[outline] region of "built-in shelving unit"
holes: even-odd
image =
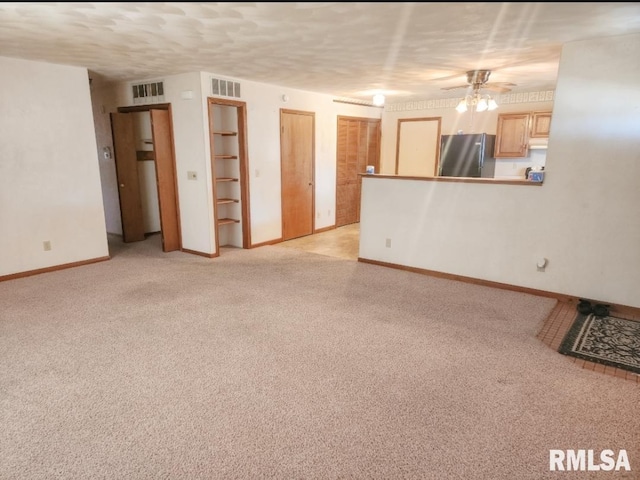
[[[230,246],[248,249],[246,171],[245,120],[245,107],[244,102],[209,98],[209,109],[211,141],[214,205],[217,254],[220,254],[220,247]]]

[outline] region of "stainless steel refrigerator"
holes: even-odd
[[[439,176],[462,177],[474,177],[493,178],[495,171],[495,160],[494,155],[495,135],[484,134],[473,134],[441,135],[441,142],[439,172]]]

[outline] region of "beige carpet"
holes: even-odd
[[[429,277],[277,246],[246,250],[230,249],[214,260],[177,252],[161,254],[156,238],[135,245],[112,245],[112,261],[0,283],[0,479],[348,479],[530,479],[639,478],[640,387],[630,382],[578,368],[565,357],[542,345],[535,336],[555,302],[549,299]],[[549,449],[627,449],[633,471],[563,473],[549,472]]]

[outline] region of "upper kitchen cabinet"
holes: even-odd
[[[532,112],[531,117],[531,129],[530,138],[547,138],[549,135],[551,119],[552,111],[541,111],[539,112]]]
[[[520,158],[528,156],[530,139],[533,138],[547,138],[549,134],[552,112],[550,111],[538,111],[532,112],[499,114],[496,132],[495,158]]]
[[[509,114],[499,114],[496,133],[495,158],[519,158],[526,157],[528,153],[529,126],[531,117],[530,113],[509,113]]]

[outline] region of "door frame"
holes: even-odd
[[[173,117],[170,103],[163,103],[161,104],[149,104],[132,106],[118,107],[117,109],[117,113],[134,113],[147,112],[151,115],[150,110],[167,110],[169,113],[169,126],[171,137],[171,153],[173,165],[173,177],[174,189],[176,193],[175,198],[175,205],[176,219],[178,231],[178,250],[182,250],[181,221],[180,213],[179,196],[175,148],[175,144],[173,134],[174,130],[173,125]],[[156,189],[159,189],[159,186],[156,178]],[[162,203],[159,201],[159,208],[162,209]],[[157,164],[156,166],[156,175],[157,177]],[[162,212],[160,212],[160,216],[162,219]],[[162,231],[161,233],[164,239],[164,234]],[[160,198],[160,193],[158,190],[158,195]]]
[[[282,233],[281,238],[284,242],[284,207],[282,181],[284,173],[283,170],[283,115],[288,114],[301,115],[310,116],[312,121],[311,156],[311,181],[312,185],[311,200],[311,234],[316,233],[315,220],[315,204],[316,190],[315,167],[315,136],[315,112],[306,111],[281,108],[279,116],[280,122],[280,162],[281,184],[280,196],[281,198],[281,223]]]
[[[209,133],[210,157],[212,188],[212,201],[214,217],[214,223],[213,227],[216,233],[215,237],[216,247],[214,258],[220,255],[219,237],[217,228],[218,216],[216,202],[217,194],[217,190],[215,178],[215,171],[214,126],[214,119],[212,113],[212,109],[213,105],[219,105],[236,107],[237,111],[238,133],[238,145],[240,193],[240,201],[243,247],[245,249],[251,248],[251,229],[249,199],[248,151],[247,134],[247,109],[246,102],[228,99],[224,99],[215,97],[207,97],[208,133]]]
[[[377,158],[375,164],[374,163],[375,172],[379,173],[381,160],[381,147],[382,125],[382,118],[363,117],[359,117],[342,115],[338,115],[336,122],[336,171],[335,192],[334,227],[340,228],[337,226],[338,220],[338,204],[339,206],[338,197],[338,164],[339,144],[338,140],[340,132],[339,130],[340,120],[350,120],[370,123],[371,122],[377,123]],[[361,176],[359,176],[360,183],[362,180]]]
[[[437,121],[436,153],[434,164],[434,177],[438,176],[440,164],[440,147],[441,131],[442,117],[420,117],[418,118],[402,118],[398,119],[397,123],[396,146],[395,174],[398,175],[400,163],[399,152],[400,154],[401,132],[402,122]]]

